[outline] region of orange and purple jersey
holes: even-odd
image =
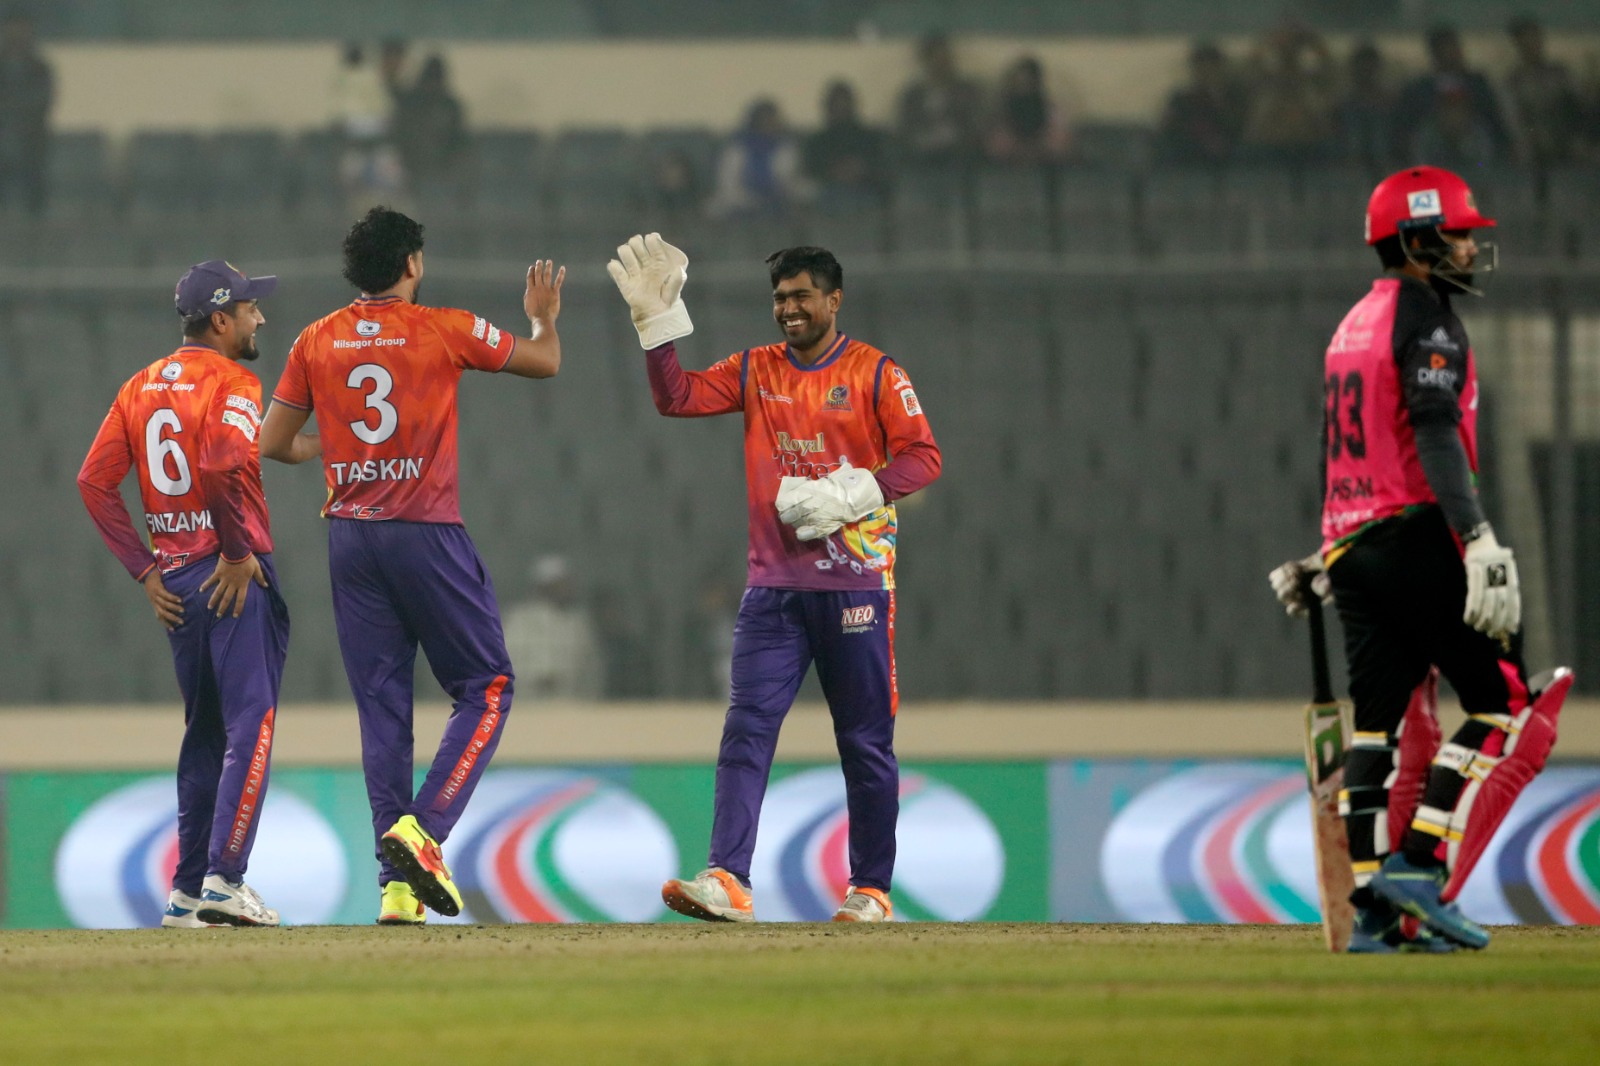
[[[807,365],[794,358],[787,344],[766,345],[734,354],[702,372],[684,372],[670,343],[646,353],[649,378],[657,409],[668,416],[691,417],[743,412],[749,525],[748,585],[806,590],[893,589],[898,517],[893,502],[931,483],[940,473],[941,455],[907,373],[886,354],[841,334],[815,363]],[[822,478],[845,463],[874,472],[887,505],[824,539],[802,542],[778,517],[775,501],[782,476]]]
[[[467,311],[424,307],[394,297],[362,298],[308,326],[294,344],[272,401],[316,413],[328,494],[323,516],[365,520],[460,524],[457,437],[457,388],[464,369],[499,372],[510,359],[516,338]]]
[[[232,561],[272,550],[268,513],[262,488],[257,438],[261,420],[261,384],[253,373],[207,346],[186,345],[134,375],[123,385],[103,422],[78,475],[79,490],[103,539],[133,577],[141,580],[154,565],[168,572],[218,553]],[[139,536],[125,508],[118,487],[131,467],[137,469],[149,545]]]

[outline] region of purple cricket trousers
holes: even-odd
[[[217,557],[206,558],[163,575],[165,587],[183,600],[184,620],[168,635],[185,710],[185,730],[178,758],[178,860],[172,887],[198,897],[204,877],[213,872],[235,882],[243,880],[267,789],[276,709],[291,627],[270,554],[257,555],[269,586],[249,585],[241,615],[218,618],[206,607],[213,590],[199,588],[215,570]]]
[[[851,885],[889,891],[896,854],[895,830],[898,816],[899,772],[892,744],[898,697],[894,652],[894,592],[890,590],[810,591],[754,587],[746,590],[735,622],[730,706],[726,717],[716,773],[713,828],[708,864],[728,870],[748,886],[760,812],[781,725],[813,660],[829,706],[846,785]]]
[[[497,747],[512,700],[513,677],[492,582],[466,530],[458,525],[394,521],[372,522],[334,518],[329,520],[329,560],[335,621],[346,672],[358,710],[364,771],[373,819],[375,853],[380,864],[379,885],[403,878],[384,858],[376,841],[400,818],[409,813],[440,843],[448,838]],[[420,788],[413,793],[413,674],[419,643],[437,680],[454,703],[439,749]]]

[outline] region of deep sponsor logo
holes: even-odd
[[[225,406],[246,412],[258,425],[261,419],[260,411],[256,403],[248,397],[234,394],[230,394],[225,401]]]
[[[875,620],[875,607],[871,604],[843,608],[841,623],[841,631],[848,634],[865,632],[871,629]]]
[[[182,374],[183,366],[180,362],[172,361],[167,364],[162,368],[161,377],[168,382],[176,381],[178,377]]]
[[[1407,204],[1410,217],[1414,219],[1432,217],[1442,214],[1440,196],[1438,190],[1433,189],[1415,191],[1407,194]]]
[[[328,464],[335,477],[336,486],[363,482],[411,480],[421,478],[425,457],[411,457],[380,460],[371,459],[346,463],[336,462]]]
[[[1332,480],[1328,487],[1327,500],[1341,502],[1370,499],[1374,496],[1372,480],[1368,477],[1339,477]]]
[[[141,779],[101,797],[72,822],[57,848],[54,870],[54,890],[71,921],[82,928],[134,928],[158,926],[178,860],[177,798],[171,774]],[[330,922],[346,890],[349,870],[344,846],[324,817],[294,794],[279,788],[269,794],[259,813],[260,824],[250,857],[249,880],[290,924]]]
[[[336,338],[331,343],[331,347],[335,349],[358,349],[377,346],[404,346],[407,342],[407,337],[384,338],[380,336],[371,338],[355,339]]]
[[[252,421],[250,417],[238,411],[230,410],[222,412],[222,423],[236,427],[251,442],[255,441],[257,432],[256,423]]]
[[[999,832],[981,808],[961,792],[925,774],[902,771],[893,898],[897,920],[979,920],[994,906],[1004,882],[1007,858]],[[781,780],[768,791],[763,804],[750,877],[760,888],[758,912],[762,920],[812,921],[829,919],[849,889],[848,822],[843,774],[836,766],[804,771]]]
[[[372,320],[358,319],[356,325],[356,331],[360,337],[375,337],[380,333],[382,327],[380,322]]]
[[[492,770],[484,774],[450,840],[454,878],[463,896],[464,912],[456,918],[429,921],[496,923],[619,921],[636,922],[658,920],[667,914],[660,900],[660,883],[679,874],[679,855],[671,830],[655,811],[620,783],[594,775],[568,771]]]
[[[778,431],[776,435],[779,449],[783,452],[792,452],[802,454],[818,454],[826,450],[825,433],[820,431],[814,438],[797,438],[784,431]]]

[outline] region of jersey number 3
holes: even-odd
[[[1327,377],[1325,385],[1325,431],[1328,458],[1337,460],[1346,448],[1351,458],[1362,459],[1366,454],[1365,430],[1362,420],[1364,389],[1362,376],[1359,371],[1351,371],[1343,375],[1332,374]]]
[[[361,364],[352,369],[347,379],[347,384],[350,388],[360,390],[370,382],[373,387],[365,398],[365,406],[370,411],[378,411],[378,424],[375,428],[368,424],[367,418],[347,423],[358,440],[370,445],[376,445],[389,439],[394,433],[398,424],[398,414],[396,408],[386,400],[393,388],[393,378],[389,371],[382,366],[374,364]]]

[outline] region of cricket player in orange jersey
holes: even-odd
[[[257,359],[256,331],[266,322],[257,302],[275,291],[276,277],[248,277],[222,260],[193,265],[177,284],[175,299],[185,343],[129,378],[112,404],[77,478],[80,492],[105,543],[144,589],[169,638],[185,707],[185,732],[178,760],[179,857],[162,926],[278,925],[279,918],[243,880],[267,787],[278,696],[289,635],[289,614],[278,588],[258,451],[261,385],[243,363]],[[138,535],[117,489],[131,468],[137,471],[150,546]]]
[[[775,320],[785,340],[735,353],[702,372],[683,371],[673,342],[693,331],[680,291],[686,279],[687,256],[655,234],[632,237],[608,268],[633,312],[657,409],[664,415],[687,418],[740,412],[744,420],[749,537],[748,584],[735,625],[731,693],[717,769],[709,868],[692,879],[667,881],[663,901],[680,913],[712,922],[754,920],[749,874],[760,812],[780,727],[813,661],[832,714],[847,792],[850,874],[848,893],[832,916],[836,921],[884,921],[893,917],[889,891],[895,859],[899,780],[892,739],[899,694],[894,654],[897,500],[930,484],[939,475],[942,457],[907,373],[886,354],[839,331],[837,318],[843,299],[842,267],[830,252],[813,246],[785,249],[768,258]]]
[[[564,271],[544,260],[527,269],[523,308],[530,322],[530,337],[507,332],[466,310],[427,307],[416,301],[424,270],[423,227],[402,213],[376,206],[352,226],[344,241],[345,278],[359,291],[356,299],[306,327],[293,346],[262,431],[262,454],[291,464],[322,456],[326,483],[330,570],[337,635],[360,720],[363,758],[380,869],[380,924],[415,924],[424,921],[423,904],[452,917],[463,905],[440,851],[498,745],[513,698],[513,677],[493,585],[459,514],[457,471],[457,387],[466,369],[543,379],[557,374],[562,353],[556,329]],[[413,667],[419,644],[454,708],[421,788],[413,779]],[[315,409],[321,436],[300,432]]]

